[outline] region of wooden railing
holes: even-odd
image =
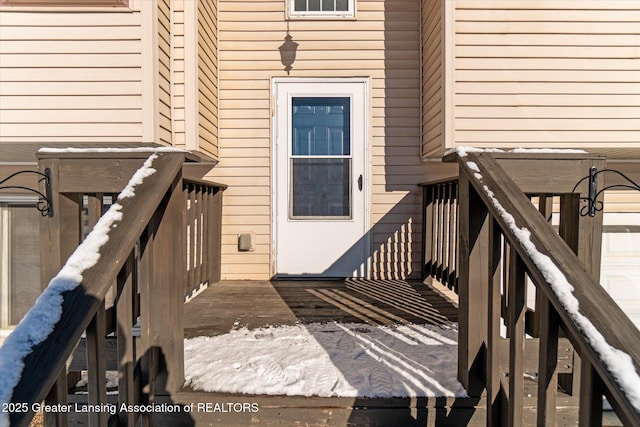
[[[220,184],[190,178],[183,181],[183,188],[186,212],[186,276],[184,293],[187,297],[200,287],[220,280],[221,227],[222,207],[222,192],[227,186]]]
[[[520,159],[516,156],[484,153],[469,153],[459,159],[459,256],[458,265],[460,306],[459,379],[473,396],[487,390],[487,425],[521,425],[525,395],[526,354],[525,349],[532,340],[527,337],[527,277],[536,289],[535,319],[539,345],[537,355],[537,425],[553,425],[556,421],[556,410],[559,376],[559,342],[566,336],[579,356],[574,362],[573,395],[579,395],[579,422],[581,426],[602,425],[603,394],[625,425],[640,425],[640,404],[637,396],[640,362],[640,332],[598,283],[601,219],[580,218],[579,194],[572,194],[570,184],[577,182],[592,163],[603,164],[600,158],[573,159],[578,165],[572,172],[570,158],[563,169],[554,169],[559,163],[543,164],[545,159]],[[558,233],[533,205],[526,193],[554,194],[553,187],[560,196],[560,229]],[[508,348],[508,361],[501,361],[500,349],[506,340]],[[500,335],[501,316],[506,324],[506,339]],[[549,198],[540,198],[540,206],[550,209]],[[536,175],[547,168],[548,174]],[[558,174],[567,182],[559,182]]]
[[[219,266],[205,258],[219,259],[220,199],[215,200],[224,186],[204,182],[182,181],[182,171],[185,155],[180,152],[158,152],[150,165],[156,171],[134,187],[134,195],[115,200],[122,218],[108,226],[107,239],[99,248],[99,260],[81,273],[81,280],[75,288],[62,293],[62,313],[49,335],[30,349],[24,358],[24,366],[10,401],[24,405],[25,410],[10,413],[10,425],[27,426],[34,413],[35,403],[68,405],[68,393],[78,379],[67,371],[67,363],[83,334],[87,337],[81,343],[86,349],[88,405],[131,405],[152,403],[155,397],[172,393],[184,383],[182,311],[185,291],[204,281],[212,281],[219,277]],[[76,263],[87,249],[81,246],[73,253],[87,227],[90,231],[96,224],[104,230],[105,218],[113,215],[114,206],[102,217],[104,194],[119,194],[150,153],[128,153],[124,159],[122,153],[82,153],[78,154],[40,154],[40,168],[51,168],[54,216],[43,218],[41,228],[41,268],[43,283],[49,283],[69,256],[71,263]],[[107,400],[105,377],[108,361],[105,355],[105,339],[109,335],[117,342],[118,401]],[[139,417],[149,426],[153,415],[118,410],[109,420],[109,411],[88,412],[90,425],[106,425],[115,421],[120,425],[135,425]],[[44,411],[46,425],[67,425],[69,418],[66,412]],[[30,319],[29,314],[16,330],[19,335],[29,336]],[[187,249],[200,260],[187,268]],[[196,238],[187,239],[188,233],[198,233]],[[134,338],[134,329],[139,329],[139,336]]]
[[[458,289],[457,256],[458,256],[457,245],[458,192],[458,180],[457,178],[423,184],[423,246],[422,278],[430,276],[457,293]],[[431,237],[426,240],[426,236]]]

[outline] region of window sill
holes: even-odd
[[[354,15],[290,15],[286,17],[288,21],[325,21],[329,20],[338,21],[354,21],[358,18]]]

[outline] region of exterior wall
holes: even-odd
[[[218,158],[218,78],[217,7],[217,1],[199,1],[197,9],[197,65],[198,121],[197,125],[198,135],[198,144],[200,151],[216,159]]]
[[[173,140],[175,146],[199,152],[213,159],[218,159],[218,84],[217,1],[196,1],[172,0],[172,64],[173,80],[172,84],[173,116]]]
[[[40,142],[87,143],[130,143],[141,142],[143,133],[142,120],[142,89],[141,18],[140,9],[113,8],[79,12],[75,10],[56,9],[56,13],[38,13],[36,8],[15,8],[3,7],[0,13],[0,143],[36,143]]]
[[[239,1],[219,0],[220,88],[220,163],[209,173],[212,178],[230,186],[224,193],[222,279],[264,279],[272,276],[271,193],[271,77],[287,77],[278,50],[288,33],[299,46],[289,77],[371,77],[370,179],[371,203],[370,209],[373,273],[375,277],[402,277],[419,274],[420,195],[415,184],[422,181],[425,167],[420,162],[420,66],[419,0],[358,0],[356,20],[285,20],[285,1]],[[237,233],[255,232],[255,252],[237,252]]]
[[[604,201],[604,213],[640,213],[640,192],[635,191],[615,190],[610,190],[605,192]],[[615,169],[615,165],[609,166]],[[634,224],[640,226],[640,224]]]
[[[185,107],[185,59],[186,41],[185,32],[186,28],[185,23],[185,4],[184,0],[172,0],[171,5],[171,65],[172,75],[171,88],[172,112],[172,135],[173,145],[180,148],[186,148],[186,125],[185,120],[186,116]]]
[[[171,15],[171,9],[169,0],[157,0],[157,21],[158,77],[158,138],[160,142],[166,145],[172,145],[171,102]]]
[[[422,90],[422,155],[427,156],[432,152],[440,150],[445,144],[444,135],[444,49],[443,0],[422,0],[421,8]]]
[[[621,147],[637,148],[640,144],[640,57],[638,46],[638,22],[640,18],[640,3],[626,0],[457,0],[450,4],[452,17],[447,22],[452,41],[447,48],[454,50],[447,71],[453,75],[452,89],[447,96],[453,100],[451,115],[452,138],[446,140],[446,146],[463,145],[516,147],[614,148]]]

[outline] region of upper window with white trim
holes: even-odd
[[[345,17],[350,18],[355,17],[355,0],[289,0],[289,18],[338,18]]]

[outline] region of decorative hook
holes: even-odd
[[[20,171],[12,174],[0,182],[0,190],[7,189],[19,189],[32,192],[38,195],[39,197],[36,208],[42,215],[52,217],[53,215],[52,195],[51,182],[51,173],[50,168],[45,168],[44,173],[36,171]],[[35,174],[41,177],[37,182],[45,181],[45,194],[37,190],[23,186],[9,185],[4,186],[3,184],[7,182],[11,179],[22,174]]]
[[[588,179],[589,181],[589,186],[588,197],[581,197],[580,200],[586,201],[587,205],[581,208],[580,215],[593,217],[597,214],[595,213],[603,210],[604,206],[603,202],[596,199],[605,191],[614,188],[625,189],[630,189],[640,191],[640,185],[631,180],[629,177],[618,171],[611,169],[605,169],[598,171],[597,168],[592,166],[587,177],[582,178],[573,188],[573,193],[582,182]],[[606,172],[611,172],[619,175],[625,180],[629,182],[629,184],[616,184],[605,187],[598,191],[598,175]]]

